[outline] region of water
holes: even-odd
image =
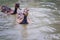
[[[19,24],[16,22],[16,15],[8,15],[1,12],[0,12],[0,40],[60,40],[60,12],[59,12],[60,10],[58,10],[58,8],[57,8],[55,3],[51,3],[51,2],[41,2],[36,4],[38,4],[38,6],[35,6],[35,4],[34,5],[31,5],[29,6],[29,14],[28,17],[30,19],[30,21],[28,25],[21,25],[21,24]],[[27,6],[26,4],[25,6]],[[22,8],[23,6],[21,6]],[[34,6],[35,6],[35,7]]]

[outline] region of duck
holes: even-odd
[[[16,2],[15,6],[14,10],[13,10],[5,5],[0,6],[0,8],[1,12],[9,14],[13,14],[11,15],[16,14],[17,14],[17,10],[20,6],[19,5],[21,4],[17,3]]]
[[[28,11],[29,11],[26,7],[23,11],[23,12],[18,13],[17,16],[18,16],[17,19],[17,23],[22,24],[29,24],[27,16],[28,16]]]

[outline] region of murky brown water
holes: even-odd
[[[7,15],[3,13],[0,12],[0,40],[60,40],[60,14],[59,10],[55,9],[51,8],[53,9],[50,8],[42,7],[38,8],[29,8],[30,12],[29,10],[29,16],[28,16],[30,20],[30,23],[27,25],[22,25],[17,23],[16,20],[16,15]],[[43,4],[43,6],[44,6],[44,5]],[[55,7],[54,6],[54,8],[55,8]]]

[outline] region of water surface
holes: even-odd
[[[30,19],[30,23],[27,25],[18,24],[16,21],[16,15],[8,15],[1,12],[0,13],[0,40],[60,40],[60,11],[59,13],[60,9],[59,11],[57,7],[55,7],[55,3],[51,3],[47,2],[50,4],[42,3],[41,1],[39,8],[37,7],[35,8],[34,6],[29,8],[29,13],[28,18]]]

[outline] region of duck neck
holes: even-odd
[[[15,9],[13,13],[14,14],[18,13],[17,12],[17,8],[15,6]]]
[[[16,3],[15,5],[15,9],[13,13],[14,14],[18,13],[17,12],[18,7],[19,9],[19,3]]]

